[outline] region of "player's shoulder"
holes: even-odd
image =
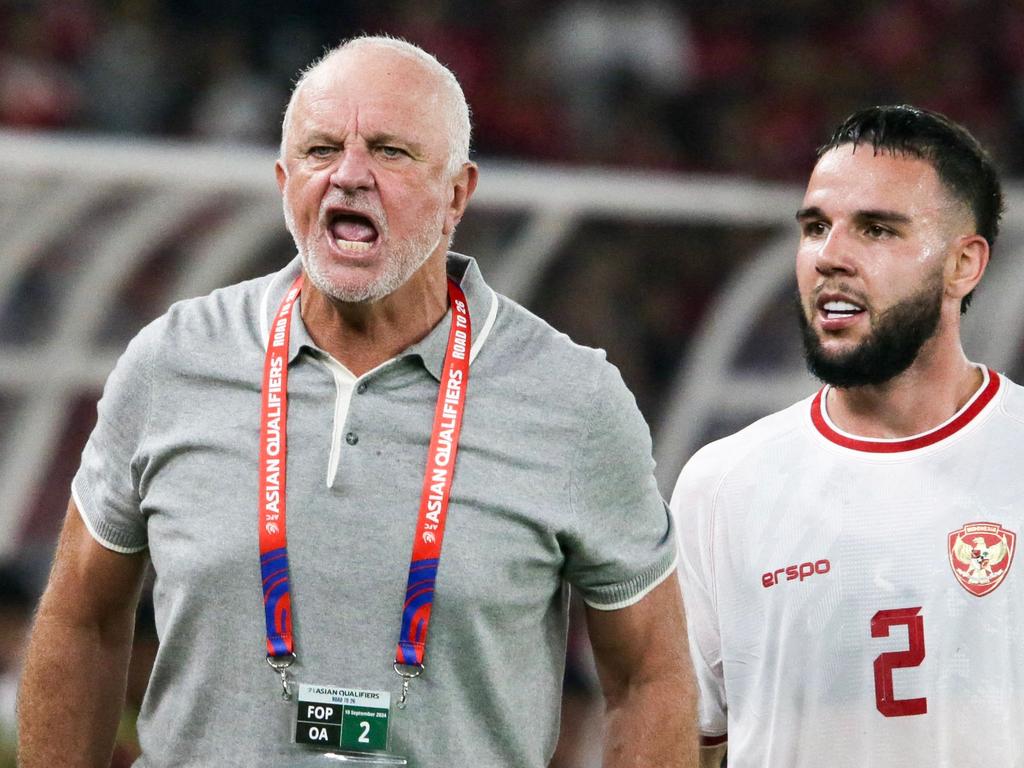
[[[1002,412],[1020,421],[1024,422],[1024,387],[1010,379],[1006,374],[999,373],[1001,393],[1000,403]]]
[[[1024,428],[1024,386],[1016,383],[1003,373],[998,374],[1000,387],[995,400],[995,414],[997,418],[988,420],[988,424],[997,428],[1017,439],[1019,434]]]
[[[797,439],[806,431],[813,395],[781,410],[763,417],[738,431],[704,445],[687,461],[676,484],[676,493],[686,486],[705,489],[716,487],[731,473],[750,467],[755,470],[769,464],[785,451],[780,450],[781,444]]]

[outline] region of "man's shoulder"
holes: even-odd
[[[719,513],[722,498],[746,499],[765,477],[769,477],[795,453],[804,449],[803,438],[809,433],[811,396],[788,407],[759,419],[743,429],[707,444],[697,451],[685,464],[670,496],[670,506],[679,526],[680,537],[687,538],[683,531],[705,531]],[[722,496],[726,488],[733,491]]]
[[[262,333],[261,318],[269,289],[281,273],[273,273],[216,289],[205,295],[180,300],[174,303],[143,332],[158,335],[164,343],[178,344],[201,343],[233,346],[250,339],[259,339]]]
[[[621,434],[626,441],[647,431],[634,396],[628,388],[618,368],[608,360],[604,350],[581,345],[508,297],[495,293],[496,310],[493,323],[474,363],[474,371],[478,373],[476,391],[516,409],[521,418],[536,417],[539,425],[563,424],[563,433],[573,430]]]
[[[478,366],[491,374],[500,373],[558,381],[567,380],[577,384],[582,376],[592,375],[604,368],[615,370],[607,361],[604,351],[579,344],[513,299],[500,293],[487,284],[475,258],[451,251],[448,256],[448,276],[461,280],[473,309],[480,308],[483,312],[473,315],[474,346],[480,345]]]
[[[985,439],[1005,440],[1014,445],[1024,439],[1024,387],[1010,379],[1006,374],[999,373],[999,390],[993,400],[990,418],[983,420],[986,426]]]
[[[1001,409],[1004,414],[1020,422],[1024,423],[1024,386],[1012,381],[1006,374],[999,374],[1003,394],[1001,400]]]
[[[564,371],[574,371],[579,375],[591,374],[611,365],[608,361],[604,350],[577,343],[565,333],[559,330],[509,297],[495,292],[498,308],[493,332],[497,356],[504,358],[506,362],[541,372],[547,372],[557,377]]]
[[[730,473],[745,466],[761,466],[780,456],[780,443],[797,438],[810,424],[810,412],[813,395],[796,402],[786,408],[763,417],[736,432],[706,444],[691,457],[684,467],[678,483],[695,482],[706,487],[707,481],[713,479],[721,479]]]

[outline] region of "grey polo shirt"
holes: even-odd
[[[570,583],[594,608],[613,609],[631,605],[671,573],[675,562],[674,533],[654,481],[648,430],[617,371],[600,351],[581,347],[485,284],[473,259],[451,254],[448,269],[466,291],[474,332],[467,402],[422,678],[414,683],[409,709],[393,713],[391,750],[408,756],[412,766],[547,766],[556,741]],[[280,272],[177,304],[133,339],[108,381],[72,492],[88,527],[100,544],[123,553],[148,548],[157,576],[154,593],[160,648],[139,723],[143,767],[297,765],[290,705],[281,702],[279,680],[266,664],[257,521],[259,390],[269,320],[299,268],[297,259]],[[298,681],[399,692],[393,661],[428,445],[451,313],[425,339],[358,379],[314,344],[295,311],[289,365],[288,529]]]

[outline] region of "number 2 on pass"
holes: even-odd
[[[919,615],[921,607],[877,611],[871,620],[871,637],[889,637],[891,628],[895,626],[907,626],[908,646],[906,650],[881,653],[874,661],[874,677],[876,706],[879,712],[887,717],[895,717],[926,714],[928,701],[925,697],[902,699],[897,699],[894,694],[893,669],[915,667],[921,664],[925,656],[923,617]]]

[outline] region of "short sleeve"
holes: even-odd
[[[611,611],[634,604],[671,574],[675,566],[675,542],[670,515],[655,482],[649,430],[618,370],[602,360],[587,400],[570,478],[570,504],[573,520],[563,543],[566,553],[565,576],[590,607]]]
[[[727,705],[723,671],[720,631],[714,585],[713,557],[711,547],[714,497],[719,479],[707,462],[708,452],[706,448],[693,457],[683,469],[671,498],[670,505],[679,540],[679,574],[686,613],[689,644],[699,688],[699,726],[703,746],[723,743],[727,730]]]
[[[146,327],[130,343],[108,378],[98,405],[98,420],[83,452],[80,466],[72,482],[72,496],[92,536],[103,546],[114,551],[129,553],[143,550],[148,545],[145,522],[142,512],[139,485],[139,459],[152,399],[153,362],[159,342],[159,333],[162,323],[158,320]]]

